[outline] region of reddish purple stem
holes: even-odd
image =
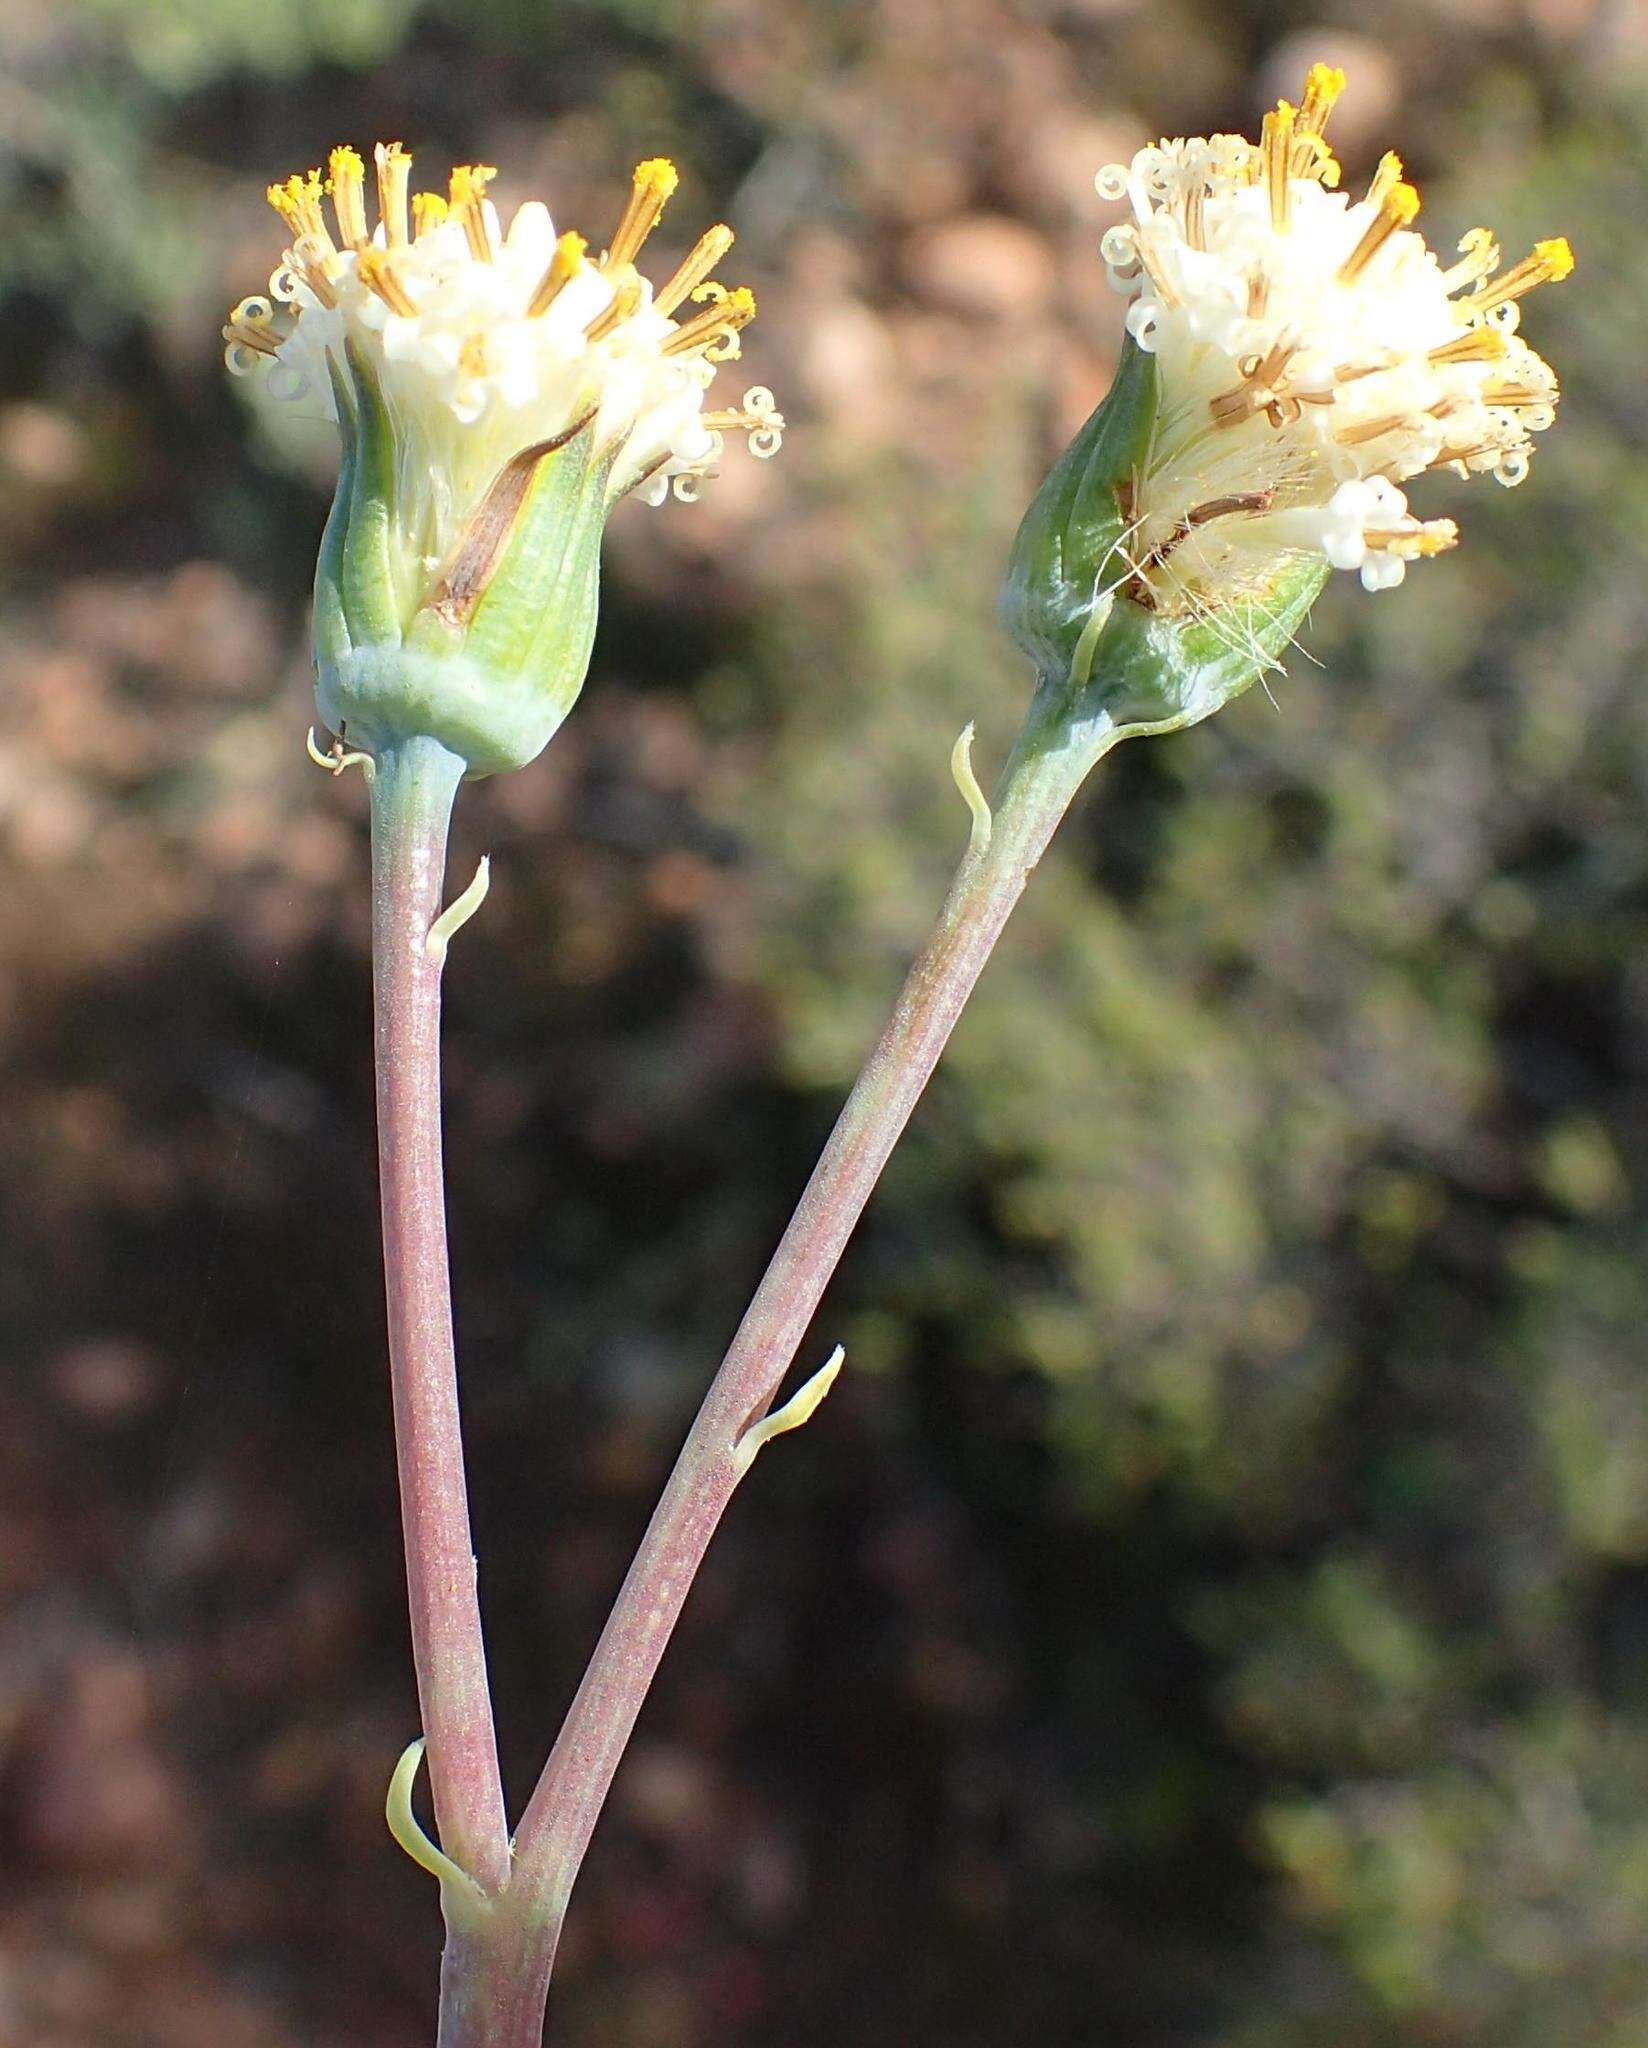
[[[464,763],[433,741],[419,738],[379,754],[372,789],[372,887],[376,1065],[383,1237],[391,1376],[414,1662],[436,1817],[443,1849],[488,1892],[500,1891],[510,1876],[510,1854],[483,1644],[461,1438],[443,1189],[439,1043],[441,966],[425,942],[441,906],[449,817]]]
[[[849,1238],[1025,883],[1096,754],[1091,745],[1029,752],[1010,769],[989,847],[972,849],[960,867],[937,926],[907,980],[883,1037],[855,1086],[685,1443],[518,1832],[509,1914],[538,1945],[534,1973],[546,1987],[567,1899],[626,1744],[702,1558],[742,1474],[735,1450],[746,1430],[767,1412],[793,1360]]]

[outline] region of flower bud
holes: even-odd
[[[1133,498],[1158,426],[1160,383],[1156,361],[1129,340],[1110,391],[1051,471],[1020,524],[1000,604],[1004,626],[1047,681],[1067,683],[1082,701],[1082,712],[1128,732],[1172,730],[1196,722],[1238,695],[1284,652],[1328,573],[1321,557],[1281,554],[1265,587],[1234,593],[1225,605],[1188,607],[1176,616],[1161,607],[1135,567]]]

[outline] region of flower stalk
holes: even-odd
[[[513,1893],[538,1932],[546,1978],[572,1886],[631,1731],[711,1539],[749,1462],[740,1449],[771,1407],[863,1211],[1024,888],[1086,775],[1127,730],[1091,710],[1087,694],[1061,679],[1040,689],[1001,784],[990,833],[975,830],[930,937],[906,979],[890,1020],[845,1106],[692,1427],[517,1834]]]
[[[437,1823],[445,1852],[488,1894],[500,1890],[509,1876],[509,1845],[488,1687],[463,1462],[443,1195],[439,1035],[443,950],[428,943],[441,906],[449,817],[465,764],[434,740],[422,737],[385,749],[377,756],[371,781],[373,974],[382,1225],[392,1391],[414,1659]]]

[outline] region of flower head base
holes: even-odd
[[[1399,583],[1409,562],[1455,544],[1451,522],[1415,519],[1398,485],[1429,470],[1488,473],[1511,485],[1526,476],[1533,433],[1551,424],[1559,390],[1554,372],[1516,333],[1522,296],[1573,269],[1568,243],[1552,239],[1502,273],[1499,246],[1486,229],[1465,236],[1456,262],[1444,268],[1413,227],[1421,203],[1395,155],[1387,155],[1363,198],[1337,191],[1340,173],[1323,131],[1346,80],[1340,71],[1314,66],[1298,109],[1283,101],[1265,120],[1258,144],[1230,135],[1163,141],[1098,174],[1100,195],[1129,202],[1131,218],[1106,233],[1101,248],[1113,285],[1130,299],[1127,332],[1158,364],[1162,409],[1149,453],[1130,487],[1127,592],[1136,602],[1175,614],[1225,602],[1232,593],[1261,588],[1280,552],[1316,549],[1331,566],[1359,570],[1369,589]]]
[[[641,163],[609,246],[596,258],[581,235],[557,231],[541,203],[522,204],[505,229],[487,192],[496,173],[487,165],[456,168],[444,193],[410,193],[411,157],[395,142],[374,150],[372,207],[365,160],[349,146],[333,150],[328,167],[269,188],[290,242],[265,296],[242,301],[224,328],[227,367],[237,375],[266,369],[278,395],[323,405],[339,423],[346,457],[317,582],[317,650],[323,715],[364,744],[405,722],[390,700],[423,661],[443,664],[407,716],[440,722],[443,698],[467,706],[447,739],[480,770],[532,758],[581,687],[593,626],[599,533],[609,510],[624,494],[689,499],[716,470],[728,434],[742,434],[757,457],[776,453],[785,425],[769,391],[752,388],[735,407],[708,406],[718,366],[737,358],[755,298],[713,278],[734,239],[727,227],[710,228],[666,282],[655,287],[635,265],[678,180],[665,159]],[[496,680],[518,684],[520,717],[492,736],[475,726],[482,701]],[[492,678],[462,673],[479,656],[483,612],[490,615]]]

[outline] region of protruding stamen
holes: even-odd
[[[1356,446],[1366,444],[1409,425],[1409,416],[1405,414],[1393,414],[1378,417],[1358,424],[1336,430],[1335,439],[1343,446]]]
[[[1366,203],[1376,208],[1382,208],[1388,197],[1402,183],[1404,170],[1403,161],[1395,151],[1387,151],[1382,157],[1369,186]]]
[[[663,345],[663,354],[677,354],[712,348],[722,336],[733,337],[756,317],[755,295],[745,287],[738,287],[683,324]]]
[[[1264,116],[1261,145],[1265,181],[1269,198],[1271,225],[1276,232],[1285,232],[1289,226],[1291,207],[1290,181],[1295,123],[1295,110],[1287,101],[1281,101],[1273,113]]]
[[[1155,236],[1147,229],[1141,229],[1136,235],[1135,244],[1139,258],[1163,306],[1175,307],[1182,303],[1180,295],[1167,272]]]
[[[384,251],[369,247],[361,252],[357,260],[357,273],[363,283],[397,315],[410,318],[416,315],[417,307],[400,277],[393,259]]]
[[[1310,67],[1296,121],[1296,133],[1300,136],[1323,136],[1331,112],[1344,92],[1347,84],[1346,74],[1342,69],[1318,61]]]
[[[1333,372],[1333,381],[1336,386],[1359,381],[1371,375],[1381,374],[1400,365],[1403,357],[1395,351],[1383,351],[1375,356],[1365,360],[1337,366]]]
[[[322,305],[331,308],[337,305],[337,294],[332,281],[332,273],[339,267],[339,259],[329,237],[322,239],[307,235],[298,237],[290,252],[292,270],[299,275]]]
[[[1504,335],[1491,326],[1465,330],[1427,352],[1427,361],[1434,366],[1497,361],[1502,359],[1508,351],[1509,345]]]
[[[1184,217],[1185,239],[1188,246],[1198,250],[1205,250],[1205,207],[1207,188],[1205,177],[1197,176],[1190,185],[1184,196]]]
[[[1243,359],[1243,383],[1211,400],[1209,409],[1215,425],[1221,427],[1237,426],[1258,411],[1277,411],[1282,381],[1299,345],[1297,333],[1290,330],[1283,332],[1265,355]]]
[[[271,358],[278,354],[283,338],[273,325],[267,300],[250,299],[240,302],[220,332],[227,347],[226,357],[232,370],[237,368],[236,349],[243,349]]]
[[[1459,310],[1475,320],[1498,306],[1525,295],[1542,284],[1561,281],[1572,273],[1574,262],[1571,246],[1564,237],[1538,242],[1533,252],[1492,283],[1484,286],[1463,302]]]
[[[602,340],[633,316],[641,304],[643,289],[641,282],[632,271],[620,284],[612,300],[604,311],[593,320],[585,330],[587,338],[592,341]]]
[[[734,241],[733,231],[725,225],[717,225],[707,231],[672,276],[657,292],[654,299],[655,311],[670,315],[707,279],[729,251]]]
[[[539,316],[546,312],[568,282],[585,267],[587,244],[584,237],[569,230],[558,238],[552,259],[526,308],[528,317]]]
[[[330,154],[328,186],[332,197],[342,246],[357,251],[365,247],[369,239],[365,208],[365,180],[363,158],[352,147],[345,145],[334,149]]]
[[[491,234],[485,211],[485,192],[497,173],[493,167],[477,165],[456,167],[451,174],[449,190],[449,212],[463,227],[472,253],[479,262],[492,263],[494,256]]]
[[[408,189],[411,161],[409,153],[397,142],[379,142],[374,149],[379,211],[388,248],[403,246],[408,240]]]
[[[1217,519],[1238,514],[1260,514],[1269,510],[1274,503],[1275,491],[1268,489],[1230,494],[1206,501],[1189,509],[1181,523],[1186,537],[1191,530]]]
[[[1421,209],[1419,196],[1414,186],[1398,181],[1380,202],[1379,211],[1337,273],[1340,283],[1350,283],[1363,272],[1376,254],[1395,233],[1409,225]]]
[[[440,227],[447,220],[450,210],[446,198],[437,193],[425,191],[414,195],[411,204],[414,237],[420,239]]]
[[[319,169],[312,169],[307,175],[294,174],[282,184],[272,184],[266,189],[268,201],[286,224],[294,239],[307,238],[323,244],[328,251],[336,252],[322,211],[323,185]]]
[[[1339,184],[1340,166],[1324,138],[1327,121],[1348,83],[1343,69],[1317,62],[1310,67],[1295,124],[1295,136],[1290,174],[1297,178],[1312,178],[1331,189]]]
[[[1432,557],[1457,545],[1459,536],[1456,523],[1449,518],[1384,529],[1370,528],[1364,529],[1363,540],[1370,551],[1388,552],[1406,560]]]
[[[1560,395],[1554,377],[1551,386],[1546,389],[1526,382],[1504,381],[1490,381],[1483,386],[1481,396],[1484,403],[1490,406],[1515,410],[1553,409]]]
[[[741,431],[748,435],[749,453],[763,460],[779,452],[787,422],[777,407],[773,393],[767,387],[753,387],[745,393],[742,405],[735,409],[708,412],[702,416],[705,427],[713,432]]]
[[[1461,260],[1443,272],[1440,281],[1445,291],[1451,295],[1497,270],[1501,259],[1500,246],[1491,230],[1484,228],[1470,230],[1458,244]]]
[[[657,223],[668,200],[678,186],[679,175],[670,159],[660,158],[644,161],[636,167],[629,199],[602,263],[602,268],[612,273],[632,262]]]

